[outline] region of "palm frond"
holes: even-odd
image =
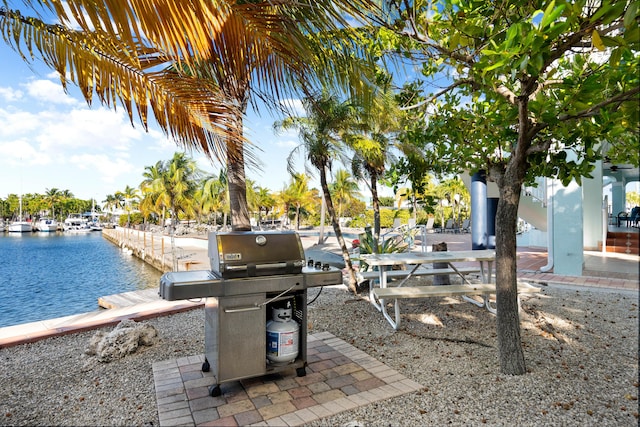
[[[24,17],[14,11],[0,10],[0,31],[4,40],[29,62],[40,56],[44,63],[58,72],[62,86],[67,89],[68,79],[77,85],[89,104],[95,94],[104,105],[116,108],[118,103],[124,107],[132,122],[136,113],[146,130],[149,118],[148,105],[152,110],[155,118],[161,129],[181,146],[188,147],[196,146],[210,157],[225,158],[226,152],[224,140],[235,139],[239,143],[245,142],[239,134],[226,127],[229,119],[241,115],[237,107],[229,102],[227,98],[212,81],[180,74],[170,67],[158,70],[169,62],[168,56],[159,51],[140,45],[132,52],[115,40],[98,31],[90,33],[75,31],[59,25],[49,25],[36,18]]]

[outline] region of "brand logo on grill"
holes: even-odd
[[[260,246],[264,246],[267,242],[267,240],[265,236],[263,235],[257,235],[255,239],[256,244],[257,244]]]

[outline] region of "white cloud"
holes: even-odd
[[[298,140],[286,139],[280,139],[274,143],[278,147],[285,148],[291,150],[300,145],[300,143]]]
[[[22,166],[26,160],[31,164],[41,165],[49,163],[49,158],[47,154],[39,150],[33,145],[23,138],[10,140],[4,140],[0,141],[0,157],[2,157],[4,162],[13,166]]]
[[[80,154],[78,155],[70,155],[69,164],[81,171],[83,176],[87,176],[87,170],[92,179],[99,177],[104,183],[115,183],[119,177],[137,170],[137,167],[124,158],[120,157],[116,157],[106,154]]]
[[[41,79],[32,79],[26,85],[27,94],[44,104],[78,105],[78,101],[64,92],[63,87],[58,83],[54,83],[53,81]]]
[[[293,115],[302,117],[306,116],[306,112],[303,105],[302,100],[298,99],[283,99],[280,103],[283,107]]]
[[[20,100],[23,96],[23,92],[19,90],[9,87],[0,87],[0,98],[1,98],[8,102],[12,102],[18,100]]]

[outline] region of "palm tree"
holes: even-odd
[[[109,211],[112,217],[114,212],[115,211],[122,208],[124,205],[124,200],[119,192],[114,193],[116,194],[111,195],[107,195],[102,202],[104,205],[104,209]]]
[[[212,175],[205,178],[202,182],[200,201],[201,203],[201,209],[204,214],[213,213],[214,223],[217,224],[218,213],[221,212],[226,216],[228,205],[227,201],[228,197],[225,172],[221,172],[219,176]],[[223,220],[223,226],[227,221]]]
[[[65,217],[74,212],[80,212],[75,201],[76,200],[72,192],[68,190],[62,190],[60,194],[60,202],[62,205],[62,212]]]
[[[351,174],[344,169],[340,169],[335,172],[334,181],[329,186],[332,196],[336,201],[338,205],[337,213],[339,218],[342,217],[343,205],[352,202],[359,194],[359,188],[357,182],[353,180]]]
[[[308,183],[309,179],[308,176],[302,173],[293,173],[290,185],[285,190],[285,200],[287,200],[289,206],[295,206],[296,230],[299,230],[300,226],[301,209],[309,210],[313,204],[313,196],[308,187]]]
[[[380,237],[380,204],[377,186],[380,179],[384,174],[387,163],[393,159],[390,152],[395,139],[395,135],[399,127],[399,111],[393,94],[391,90],[391,76],[378,72],[376,96],[372,102],[357,109],[357,118],[346,138],[349,145],[354,151],[354,156],[351,163],[353,173],[356,178],[363,179],[371,192],[374,221],[373,240],[378,241]]]
[[[60,190],[56,188],[52,188],[50,189],[46,188],[44,198],[48,206],[51,210],[51,217],[55,219],[55,206],[61,199],[62,194]]]
[[[318,97],[306,97],[303,102],[308,117],[290,116],[281,121],[274,124],[274,129],[297,129],[302,144],[293,150],[288,159],[288,169],[293,174],[293,160],[298,151],[305,150],[308,162],[319,172],[321,186],[327,210],[330,216],[335,234],[342,251],[344,261],[349,273],[349,289],[356,294],[356,279],[349,253],[342,234],[329,189],[327,179],[327,170],[329,170],[334,159],[340,157],[342,146],[340,136],[352,118],[353,109],[350,104],[338,101],[336,97],[324,91]]]
[[[172,218],[170,233],[173,236],[180,214],[188,217],[193,215],[193,198],[201,172],[197,169],[195,161],[189,158],[183,153],[175,153],[172,159],[164,163],[159,177],[153,184],[154,189],[158,194],[159,206],[163,206],[169,209]]]
[[[127,228],[130,224],[130,219],[131,211],[137,208],[139,195],[137,189],[127,185],[124,191],[115,193],[124,200],[124,208],[127,214]]]
[[[257,186],[255,192],[256,200],[255,200],[258,212],[258,217],[257,221],[259,228],[262,223],[262,212],[264,211],[266,217],[275,205],[275,200],[268,189],[263,187]]]
[[[145,167],[143,174],[144,179],[139,186],[141,197],[139,208],[143,214],[144,218],[151,214],[156,214],[163,224],[165,215],[165,207],[158,202],[159,198],[159,194],[157,190],[154,186],[155,182],[160,179],[163,172],[163,165],[162,161],[158,161],[155,165]]]
[[[44,62],[59,73],[63,85],[70,81],[78,85],[89,104],[95,94],[104,105],[115,108],[116,103],[122,104],[132,119],[135,113],[146,128],[148,123],[150,107],[159,126],[182,147],[199,149],[209,157],[226,162],[233,228],[248,229],[250,225],[246,199],[245,160],[251,165],[256,163],[243,134],[243,118],[249,105],[261,98],[274,105],[296,93],[304,93],[320,83],[362,92],[366,85],[365,70],[355,59],[368,53],[357,47],[351,24],[353,16],[360,17],[377,9],[370,0],[316,0],[309,2],[237,1],[233,0],[188,2],[188,8],[182,0],[96,0],[53,0],[39,3],[40,17],[24,17],[15,11],[0,8],[0,30],[6,43],[13,47],[27,62],[38,53]],[[41,17],[53,12],[63,25],[47,25]],[[31,0],[23,0],[26,6],[31,6]]]

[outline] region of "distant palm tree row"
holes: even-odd
[[[76,198],[70,190],[62,190],[55,188],[45,189],[45,194],[31,193],[22,195],[23,215],[24,218],[33,220],[45,216],[54,218],[58,220],[62,220],[72,213],[77,213],[90,212],[95,205],[95,210],[99,212],[100,208],[94,199],[84,200]],[[16,194],[10,194],[4,199],[0,199],[0,218],[8,220],[17,218],[19,214],[20,197]]]
[[[135,188],[128,186],[123,190],[107,196],[103,202],[104,213],[125,212],[120,221],[121,225],[146,223],[161,224],[167,223],[173,226],[180,221],[194,221],[201,223],[222,225],[229,224],[230,207],[229,202],[228,180],[224,169],[218,174],[208,174],[197,168],[195,161],[183,153],[175,153],[171,160],[159,161],[155,165],[145,167],[142,182]],[[303,217],[317,224],[317,215],[321,200],[318,190],[309,188],[309,177],[304,174],[293,174],[289,184],[278,192],[272,192],[267,188],[256,185],[252,180],[247,180],[247,198],[253,221],[257,224],[273,225],[291,221],[299,229]],[[358,185],[345,170],[340,170],[333,190],[340,206],[355,202],[362,197],[358,191]],[[364,202],[360,202],[362,206],[359,213],[364,212]]]

